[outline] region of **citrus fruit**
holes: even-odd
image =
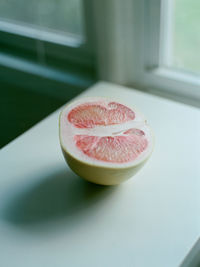
[[[96,97],[92,98],[82,98],[73,102],[65,107],[60,114],[59,130],[60,142],[63,153],[66,160],[71,169],[80,176],[91,182],[104,185],[112,185],[121,183],[134,175],[144,164],[151,154],[153,147],[153,138],[151,130],[147,124],[143,115],[134,108],[122,103],[105,98]]]

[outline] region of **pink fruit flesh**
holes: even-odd
[[[111,134],[111,136],[104,136],[82,135],[83,134],[74,135],[74,140],[77,148],[81,151],[86,155],[91,158],[101,161],[113,163],[124,163],[129,162],[134,160],[147,148],[148,142],[145,135],[144,131],[135,128],[131,128],[123,132],[115,133]],[[135,113],[129,108],[121,104],[115,102],[111,102],[106,104],[99,102],[95,102],[91,103],[87,103],[81,104],[70,111],[68,115],[68,121],[72,124],[77,128],[93,128],[96,126],[100,126],[105,127],[110,125],[121,124],[125,122],[130,121],[135,119]]]
[[[97,137],[99,136],[76,135],[74,138],[77,146],[83,153],[92,158],[103,161],[107,162],[118,163],[123,163],[128,162],[133,160],[146,149],[147,145],[147,140],[143,137],[136,134],[131,134],[129,135],[113,136]]]
[[[132,120],[134,120],[135,116],[135,113],[129,108],[121,104],[115,102],[111,102],[106,106],[104,106],[100,103],[93,103],[95,104],[88,103],[82,104],[73,109],[69,112],[68,117],[69,122],[73,124],[75,127],[80,128],[92,128],[98,125],[100,125],[104,126],[118,124]]]

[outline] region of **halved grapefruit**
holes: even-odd
[[[151,130],[142,114],[135,109],[124,104],[104,98],[94,97],[96,98],[82,98],[66,106],[60,114],[60,125],[59,130],[60,142],[63,153],[66,160],[71,169],[80,176],[91,182],[104,185],[111,185],[118,184],[126,180],[135,174],[144,164],[150,156],[153,149],[153,138]]]

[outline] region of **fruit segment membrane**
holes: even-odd
[[[148,148],[148,140],[144,131],[138,127],[134,127],[124,128],[124,125],[129,122],[134,122],[136,115],[134,111],[128,107],[116,102],[102,101],[96,102],[94,101],[80,104],[71,109],[68,113],[67,118],[68,123],[73,127],[73,142],[77,149],[87,157],[103,162],[112,163],[127,163],[133,161]],[[107,134],[102,136],[102,132],[105,132],[105,129],[114,125],[119,125],[121,130],[117,132],[110,132]],[[83,131],[86,130],[87,134]],[[96,130],[94,135],[95,128]]]

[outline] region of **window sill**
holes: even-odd
[[[115,97],[139,108],[146,116],[155,133],[155,149],[150,160],[138,174],[116,190],[110,192],[107,198],[91,185],[79,183],[79,178],[70,171],[64,161],[60,150],[58,134],[58,122],[59,110],[37,125],[1,150],[0,157],[3,174],[0,179],[0,185],[3,195],[0,207],[9,207],[15,195],[26,196],[25,202],[27,210],[25,214],[21,206],[16,204],[14,199],[14,214],[10,214],[1,226],[1,244],[8,244],[4,250],[5,254],[15,250],[14,256],[4,258],[4,265],[10,265],[17,264],[22,257],[29,252],[30,245],[34,245],[37,240],[37,246],[42,247],[44,243],[44,238],[48,237],[48,242],[45,242],[45,251],[51,251],[53,245],[54,253],[43,254],[36,250],[34,254],[29,254],[29,259],[33,265],[37,265],[36,260],[46,261],[47,265],[64,258],[63,265],[68,266],[75,265],[80,266],[84,262],[88,267],[99,265],[99,255],[96,251],[101,251],[101,265],[121,266],[122,261],[125,266],[133,262],[137,266],[149,266],[149,255],[151,255],[151,266],[179,266],[200,235],[198,221],[200,200],[199,189],[199,176],[200,172],[199,159],[199,139],[200,125],[196,122],[200,121],[200,113],[198,109],[155,96],[120,86],[103,82],[100,82],[87,90],[80,96],[106,96],[111,98]],[[64,209],[58,211],[54,205],[57,200],[61,202]],[[41,216],[42,208],[50,212],[46,218]],[[22,229],[29,231],[34,231],[34,235],[24,235]],[[28,188],[28,193],[33,192],[30,199],[23,191]],[[82,253],[83,243],[79,241],[82,235],[84,242],[84,258]],[[60,250],[64,243],[68,250],[68,257],[66,257],[66,249]],[[75,189],[76,200],[72,197],[71,188]],[[87,212],[81,212],[85,200]],[[20,245],[16,246],[16,238],[20,238]],[[118,246],[112,246],[117,239]],[[67,208],[62,204],[67,200]],[[94,202],[98,205],[98,209],[94,208]],[[120,251],[120,261],[116,255]],[[15,227],[10,228],[10,224],[15,224]],[[98,198],[93,198],[98,192]],[[70,228],[70,234],[65,231]],[[21,225],[20,236],[18,229]],[[154,252],[158,247],[159,253]],[[20,262],[22,267],[27,265]],[[32,209],[35,202],[36,208]],[[63,184],[65,188],[63,195]],[[136,253],[132,254],[134,248]],[[39,202],[41,207],[37,207]],[[99,241],[94,243],[94,239]]]

